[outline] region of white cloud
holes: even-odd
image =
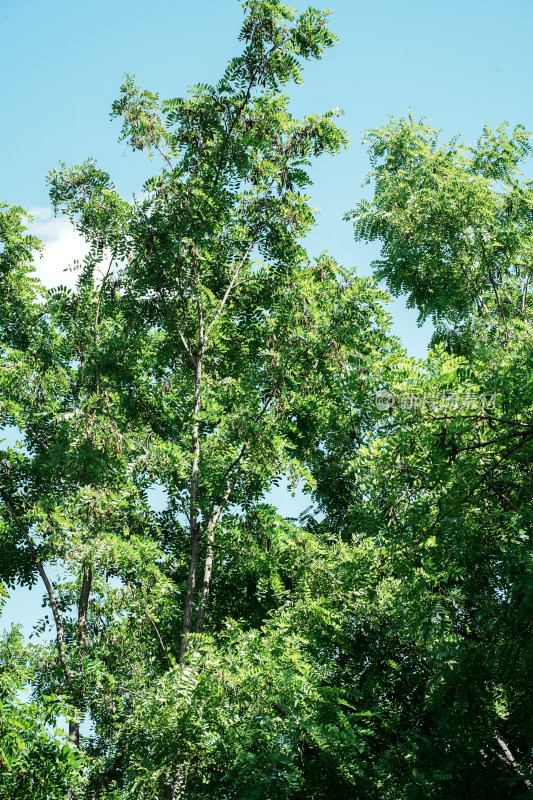
[[[28,225],[28,232],[36,236],[43,242],[44,249],[40,258],[38,252],[35,257],[35,264],[37,276],[48,289],[61,284],[73,288],[76,282],[78,271],[64,271],[67,267],[72,267],[77,259],[80,263],[88,253],[89,248],[82,236],[78,234],[70,221],[65,217],[54,217],[50,207],[36,207],[29,210],[34,221]]]

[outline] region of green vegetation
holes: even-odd
[[[186,98],[163,101],[128,78],[112,111],[122,122],[122,139],[161,165],[136,199],[126,201],[93,162],[49,174],[55,210],[67,213],[90,246],[75,288],[44,289],[32,275],[37,241],[25,234],[23,209],[3,205],[0,211],[0,423],[18,428],[23,445],[0,450],[0,585],[42,587],[54,642],[26,643],[15,628],[0,641],[0,797],[21,800],[178,800],[273,800],[366,799],[519,800],[533,795],[533,709],[531,704],[533,579],[530,496],[533,474],[532,304],[529,289],[533,238],[533,186],[518,170],[530,153],[530,133],[486,128],[475,146],[440,143],[438,131],[409,116],[367,133],[375,197],[348,213],[358,239],[383,243],[375,274],[436,325],[427,360],[409,359],[389,328],[385,291],[324,253],[312,260],[301,243],[315,221],[306,191],[310,161],[347,145],[336,112],[294,119],[286,87],[301,80],[303,60],[319,58],[334,42],[323,11],[296,13],[274,0],[244,2],[243,49],[215,86],[196,85]],[[300,520],[285,519],[264,499],[271,485],[283,481],[303,487],[315,504]],[[150,487],[159,486],[167,506],[156,513],[147,499]],[[64,718],[69,736],[55,726]]]

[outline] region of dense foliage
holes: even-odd
[[[243,49],[216,85],[194,86],[187,97],[162,101],[127,78],[113,108],[126,142],[157,160],[161,167],[133,201],[121,198],[108,175],[92,162],[50,173],[51,198],[57,210],[67,213],[91,246],[74,289],[41,287],[32,274],[37,241],[25,233],[23,210],[5,205],[0,210],[0,423],[19,429],[21,442],[0,451],[0,579],[5,587],[42,585],[53,641],[25,642],[15,627],[0,641],[0,798],[285,800],[361,798],[392,800],[531,797],[533,776],[531,692],[533,584],[530,497],[533,455],[530,268],[533,185],[518,172],[530,152],[530,135],[521,128],[486,130],[475,146],[440,143],[438,131],[409,117],[367,133],[375,194],[349,213],[357,238],[383,243],[375,274],[436,324],[428,359],[411,360],[390,332],[385,291],[324,253],[312,260],[301,243],[315,221],[306,191],[310,160],[347,144],[333,112],[297,120],[290,114],[286,85],[301,81],[303,60],[320,57],[334,42],[324,13],[311,9],[299,15],[276,0],[244,2]],[[264,498],[279,481],[302,486],[314,503],[300,519],[285,519]],[[165,508],[156,512],[149,498],[156,486]]]

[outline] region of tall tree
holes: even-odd
[[[34,648],[38,696],[61,692],[72,708],[71,739],[90,758],[79,787],[70,785],[71,796],[98,797],[112,790],[148,797],[195,787],[203,775],[192,730],[186,735],[185,750],[172,749],[170,732],[162,752],[146,736],[161,689],[188,678],[189,658],[197,676],[218,658],[209,647],[200,663],[189,646],[192,633],[221,631],[227,623],[227,591],[245,600],[252,578],[236,565],[243,561],[242,528],[271,526],[259,549],[270,551],[279,526],[258,503],[275,479],[313,481],[307,466],[340,402],[339,381],[355,364],[372,357],[384,340],[385,315],[374,283],[338,266],[326,253],[312,262],[299,242],[315,221],[304,190],[309,181],[306,169],[313,157],[338,151],[347,140],[334,121],[337,111],[294,120],[284,88],[302,77],[302,60],[319,57],[334,41],[323,12],[309,9],[300,16],[276,1],[244,3],[243,55],[232,60],[216,86],[195,86],[187,98],[162,101],[127,79],[113,110],[123,121],[122,137],[133,147],[162,159],[162,170],[144,185],[141,200],[121,200],[107,175],[90,162],[72,169],[63,166],[49,177],[55,208],[66,210],[91,246],[74,291],[61,287],[25,302],[39,324],[25,324],[30,345],[11,342],[5,351],[5,421],[21,428],[26,449],[9,448],[5,455],[1,496],[5,539],[24,553],[24,568],[6,577],[33,582],[38,574],[44,584],[55,627],[55,646]],[[278,570],[265,559],[256,590],[241,612],[259,632],[272,611],[288,600]],[[239,652],[244,686],[253,649],[259,641],[265,677],[278,664],[288,682],[287,697],[297,697],[308,659],[292,675],[283,647],[269,662],[258,632]],[[216,563],[234,573],[234,586],[215,586],[220,611],[208,603]],[[169,499],[166,511],[155,515],[148,506],[147,489],[156,483]],[[261,780],[267,792],[285,757],[274,748]],[[80,718],[89,716],[96,734],[84,742],[80,734]],[[254,772],[241,775],[241,792],[250,791]],[[138,753],[154,767],[144,779]],[[224,708],[219,730],[228,727],[231,709]],[[210,695],[207,687],[197,713],[205,713]],[[50,564],[60,565],[58,581],[51,580]],[[216,753],[205,755],[218,776]],[[292,765],[290,787],[302,770]],[[245,737],[254,748],[252,727]]]
[[[328,456],[337,469],[324,469],[322,453],[315,475],[326,518],[323,524],[350,535],[353,530],[365,531],[380,548],[384,575],[375,588],[374,614],[386,608],[379,631],[362,658],[349,640],[345,657],[354,673],[366,676],[359,685],[386,726],[379,744],[381,754],[374,762],[383,797],[529,797],[532,785],[531,738],[531,516],[532,402],[530,375],[531,345],[531,300],[529,289],[532,185],[518,170],[529,154],[531,135],[519,126],[510,134],[504,124],[494,132],[487,126],[475,146],[439,142],[439,131],[408,117],[367,133],[376,191],[372,203],[361,202],[352,214],[356,237],[383,242],[382,256],[373,266],[395,294],[406,292],[423,319],[431,315],[437,324],[431,350],[425,362],[394,358],[383,361],[374,379],[376,390],[385,390],[384,413],[370,443],[339,436]],[[366,634],[364,623],[357,623],[360,638]]]
[[[517,171],[530,152],[526,131],[486,128],[476,145],[440,144],[437,130],[408,117],[368,133],[376,195],[350,213],[357,237],[384,244],[376,275],[437,324],[431,352],[424,361],[409,359],[389,330],[383,292],[325,254],[310,260],[301,242],[315,221],[305,192],[311,158],[346,145],[333,113],[294,120],[285,88],[301,80],[303,60],[320,57],[333,42],[324,13],[311,9],[299,15],[275,0],[244,3],[243,54],[232,60],[218,84],[195,86],[186,98],[162,101],[127,78],[112,112],[122,120],[122,139],[161,163],[136,200],[125,201],[94,162],[50,173],[51,196],[91,245],[74,290],[41,288],[31,273],[36,241],[26,236],[22,209],[2,207],[0,215],[0,422],[17,427],[22,442],[0,451],[0,579],[4,585],[41,583],[54,636],[51,642],[24,645],[16,629],[0,645],[0,790],[12,796],[93,800],[366,798],[524,798],[531,795],[531,536],[532,424],[530,256],[532,187]],[[264,498],[269,486],[281,480],[301,481],[322,512],[284,520]],[[48,727],[60,712],[69,720],[69,737]],[[165,509],[155,512],[148,499],[157,486]],[[31,704],[17,694],[26,682],[34,689]]]
[[[295,121],[282,88],[291,81],[301,82],[301,58],[319,58],[335,39],[325,25],[325,14],[311,9],[298,16],[279,3],[246,2],[242,35],[244,54],[232,60],[217,86],[196,86],[188,98],[159,102],[157,95],[139,90],[129,78],[123,86],[121,99],[114,104],[114,113],[123,119],[122,137],[135,149],[160,152],[165,170],[146,183],[142,200],[131,204],[119,199],[108,177],[89,163],[78,169],[63,169],[51,175],[51,195],[57,207],[66,209],[87,239],[123,261],[102,290],[107,295],[112,291],[124,324],[122,336],[113,335],[114,356],[105,353],[106,345],[95,337],[93,363],[95,387],[109,387],[128,399],[131,417],[144,420],[155,437],[150,447],[153,472],[181,513],[190,541],[187,589],[183,613],[179,658],[182,662],[193,620],[201,545],[207,541],[201,598],[196,621],[196,632],[202,631],[213,559],[212,544],[217,523],[228,504],[249,504],[263,493],[275,475],[287,470],[302,473],[294,450],[304,453],[315,437],[311,417],[297,429],[298,396],[327,391],[333,375],[347,365],[346,342],[352,346],[355,326],[366,329],[375,312],[375,292],[366,284],[339,270],[326,255],[312,264],[298,241],[313,224],[312,211],[302,190],[310,180],[304,169],[311,156],[337,152],[346,138],[333,121],[334,112]],[[118,352],[123,364],[116,370]]]

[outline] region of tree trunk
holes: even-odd
[[[195,394],[193,416],[192,442],[193,460],[191,476],[190,499],[190,522],[191,552],[186,596],[184,608],[182,630],[178,663],[182,664],[187,646],[187,640],[190,632],[197,574],[201,531],[198,521],[198,491],[200,448],[199,425],[198,415],[201,407],[201,389],[203,346],[203,331],[200,325],[200,337],[195,369]]]
[[[203,627],[210,587],[210,582],[212,573],[213,559],[213,553],[214,533],[215,523],[212,519],[207,530],[208,535],[207,542],[207,554],[205,563],[202,593],[196,624],[196,632],[201,634]]]

